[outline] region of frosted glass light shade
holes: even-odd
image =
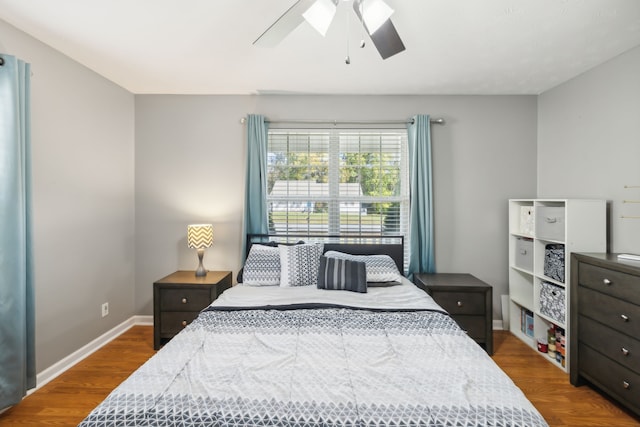
[[[364,0],[362,7],[362,16],[370,35],[374,33],[391,17],[394,12],[395,11],[382,0]]]
[[[336,4],[331,0],[316,0],[309,9],[305,12],[303,14],[304,19],[317,31],[324,37],[325,36],[337,10]]]

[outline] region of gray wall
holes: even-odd
[[[499,295],[507,293],[507,198],[535,197],[537,97],[533,96],[202,96],[138,95],[136,99],[136,144],[135,165],[136,187],[136,276],[135,311],[141,314],[152,314],[152,282],[177,269],[194,269],[197,265],[196,253],[186,247],[186,227],[188,223],[204,221],[214,224],[214,246],[206,251],[205,266],[209,269],[227,269],[237,273],[241,260],[242,222],[244,193],[245,129],[239,120],[249,113],[265,114],[270,119],[324,119],[351,120],[406,119],[419,112],[446,119],[446,126],[433,125],[436,267],[439,272],[469,272],[494,286],[494,317],[500,318]]]
[[[0,40],[5,53],[12,54],[32,64],[32,145],[36,326],[36,370],[41,372],[133,315],[134,267],[134,97],[130,93],[47,46],[0,20]],[[109,301],[111,315],[101,318],[101,303]]]
[[[420,112],[447,119],[447,125],[433,127],[436,259],[438,272],[470,272],[494,286],[494,318],[500,318],[499,295],[507,292],[507,198],[552,197],[596,197],[610,200],[611,250],[640,253],[640,219],[621,219],[619,215],[640,216],[640,204],[622,204],[623,199],[640,200],[640,189],[624,189],[624,185],[640,185],[640,120],[640,47],[538,96],[135,96],[38,41],[0,20],[0,45],[3,51],[32,63],[32,130],[37,323],[36,328],[37,371],[43,370],[135,314],[152,314],[152,282],[177,269],[195,269],[197,255],[186,247],[185,230],[188,223],[205,221],[214,223],[215,243],[204,256],[207,269],[240,269],[244,188],[245,128],[238,121],[248,113],[264,114],[272,119],[404,119]],[[110,302],[111,315],[101,319],[100,304]]]
[[[539,197],[601,198],[609,201],[609,247],[611,252],[623,252],[640,253],[640,218],[621,218],[621,216],[640,216],[640,203],[623,203],[624,200],[640,200],[640,48],[636,48],[559,86],[540,95],[538,105],[538,157],[537,184]],[[624,189],[626,185],[638,187]]]

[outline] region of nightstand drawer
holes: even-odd
[[[452,315],[460,314],[469,315],[485,315],[485,294],[476,292],[434,291],[431,294],[435,301]]]
[[[154,305],[154,349],[158,349],[198,316],[199,312],[216,299],[222,292],[230,287],[232,283],[232,273],[228,271],[208,271],[205,276],[196,276],[194,271],[180,270],[156,281],[153,285]]]
[[[486,337],[486,329],[485,322],[486,320],[484,315],[477,316],[459,315],[453,316],[453,318],[458,324],[461,328],[465,330],[469,336],[475,340],[484,340]]]
[[[161,313],[160,334],[169,334],[174,335],[182,330],[198,316],[199,312],[183,312],[174,311],[170,312],[165,312]]]
[[[200,289],[192,289],[184,287],[180,288],[166,288],[161,291],[160,300],[160,311],[198,311],[205,308],[210,299],[210,295],[211,289],[208,287]]]
[[[470,274],[464,273],[416,273],[413,277],[415,285],[429,294],[443,309],[447,311],[460,327],[466,331],[468,336],[484,347],[489,355],[493,355],[492,306],[492,287]]]

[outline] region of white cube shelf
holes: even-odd
[[[510,332],[536,350],[538,338],[546,340],[548,330],[552,325],[564,330],[565,341],[564,358],[552,359],[545,353],[539,353],[567,373],[569,369],[570,352],[569,345],[569,313],[570,253],[575,252],[606,252],[606,201],[587,199],[510,199],[509,204],[509,298]],[[551,244],[564,245],[564,280],[545,276],[545,249]],[[564,307],[555,307],[564,310],[564,321],[557,320],[549,313],[548,305],[541,311],[540,295],[543,287],[549,288],[543,282],[558,286],[562,292],[557,292],[560,299],[554,303],[562,303]],[[533,259],[532,268],[528,268],[528,264],[522,262],[523,238],[532,240]],[[533,336],[528,335],[521,329],[521,316],[526,311],[533,313]]]

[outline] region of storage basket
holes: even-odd
[[[540,313],[563,324],[565,323],[565,289],[562,287],[549,282],[542,281],[540,285]]]
[[[565,234],[565,210],[561,207],[556,207],[538,206],[535,211],[536,218],[535,231],[538,238],[550,240],[563,241]]]
[[[544,270],[544,275],[554,280],[564,283],[565,279],[565,248],[563,244],[547,244],[545,247]]]
[[[516,252],[514,257],[515,259],[515,266],[528,271],[533,271],[533,240],[519,237],[516,240]]]
[[[520,217],[520,233],[525,235],[532,236],[534,235],[535,225],[534,206],[521,206]]]

